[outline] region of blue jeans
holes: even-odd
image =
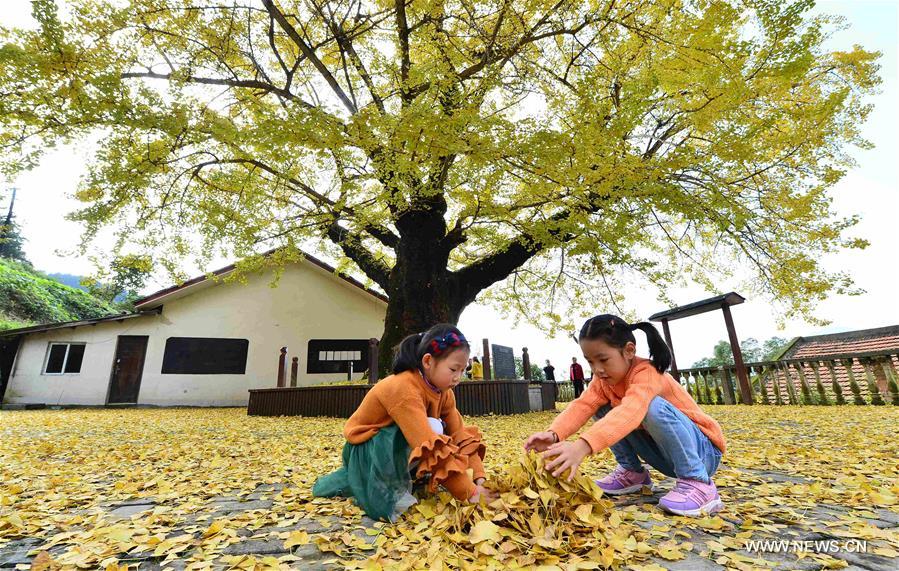
[[[708,483],[718,468],[722,455],[718,449],[691,419],[664,398],[656,396],[650,403],[646,416],[642,421],[643,429],[638,428],[610,447],[615,458],[622,467],[637,472],[643,472],[641,458],[654,468],[669,477],[698,480]],[[594,416],[598,421],[613,408],[608,404],[600,408]]]

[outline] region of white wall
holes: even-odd
[[[247,284],[224,283],[200,290],[191,295],[164,303],[163,314],[27,335],[21,342],[4,401],[11,404],[33,403],[103,405],[106,401],[116,343],[118,335],[149,335],[149,340],[137,404],[219,406],[244,406],[248,399],[247,389],[275,387],[280,346],[289,346],[289,357],[299,356],[299,385],[306,385],[345,379],[345,374],[305,374],[309,339],[364,339],[381,336],[387,304],[309,262],[287,267],[276,288],[271,288],[272,274],[249,276]],[[246,375],[161,375],[163,353],[167,337],[212,337],[249,339]],[[77,374],[45,375],[41,373],[49,342],[67,342],[87,343],[81,372]]]

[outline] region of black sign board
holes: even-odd
[[[491,352],[493,376],[494,379],[517,379],[515,365],[513,348],[494,344],[491,347]]]

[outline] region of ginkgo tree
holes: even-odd
[[[317,241],[343,259],[342,271],[360,271],[390,296],[382,342],[388,346],[436,321],[454,321],[478,295],[556,325],[565,321],[553,300],[581,304],[615,301],[620,277],[629,271],[659,286],[689,278],[710,287],[734,268],[751,268],[753,287],[784,304],[784,314],[809,316],[815,302],[832,292],[852,289],[850,278],[820,266],[821,253],[865,245],[845,232],[856,220],[834,215],[828,191],[852,163],[849,147],[867,145],[858,132],[870,109],[864,98],[878,86],[876,54],[865,50],[829,51],[822,46],[836,21],[808,14],[812,1],[737,0],[571,1],[530,0],[369,2],[308,0],[65,0],[33,0],[34,30],[4,29],[0,43],[0,142],[7,177],[38,164],[42,150],[55,144],[93,142],[97,149],[76,195],[86,205],[72,217],[85,223],[87,243],[106,227],[118,232],[117,248],[151,255],[172,270],[187,255],[246,254],[277,248],[267,263],[288,264],[299,247]]]

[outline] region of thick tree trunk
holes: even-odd
[[[390,374],[395,349],[405,336],[415,333],[423,332],[433,325],[440,322],[457,323],[462,309],[456,306],[439,291],[440,277],[433,274],[429,275],[419,269],[413,269],[415,283],[411,287],[391,288],[389,295],[390,299],[385,320],[385,327],[379,345],[379,379]]]
[[[405,336],[424,331],[436,323],[445,322],[456,324],[465,306],[455,281],[447,268],[449,249],[444,241],[446,230],[441,212],[408,213],[398,225],[402,230],[402,237],[397,249],[397,263],[391,271],[387,293],[390,299],[385,320],[385,326],[379,345],[379,379],[390,374],[395,349]]]

